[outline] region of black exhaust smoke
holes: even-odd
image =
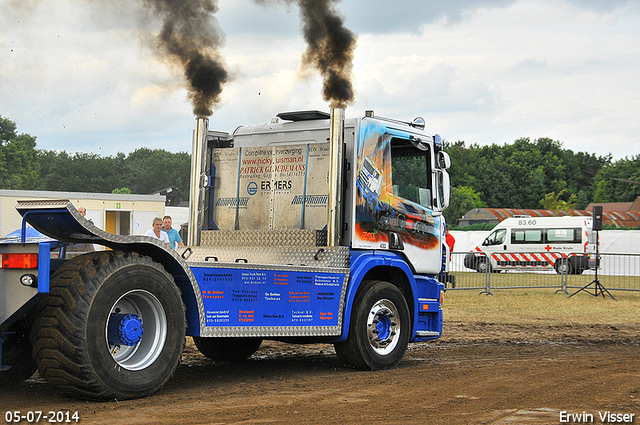
[[[212,115],[214,105],[220,101],[220,97],[223,87],[229,76],[219,51],[224,43],[224,34],[220,28],[214,15],[218,9],[217,0],[145,0],[145,2],[163,22],[162,29],[158,36],[158,47],[165,56],[176,62],[183,68],[188,87],[189,95],[193,105],[193,112],[198,116],[203,117]]]
[[[307,44],[307,49],[303,55],[303,66],[311,66],[318,70],[323,79],[323,97],[325,101],[329,102],[331,107],[343,109],[354,100],[354,91],[351,79],[353,57],[357,39],[354,33],[344,26],[344,19],[339,15],[333,6],[341,0],[280,0],[288,4],[297,4],[300,9],[303,35]],[[270,4],[278,0],[253,0],[258,4]]]
[[[323,94],[324,100],[330,102],[332,107],[343,109],[354,100],[354,92],[351,77],[353,56],[356,42],[355,34],[345,27],[343,20],[334,9],[335,0],[298,0],[303,23],[303,34],[308,47],[303,57],[303,63],[317,68],[324,80],[323,85]]]

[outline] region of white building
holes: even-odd
[[[143,234],[152,227],[153,218],[165,216],[165,203],[166,197],[162,195],[114,194],[74,192],[38,191],[0,190],[0,238],[17,229],[21,228],[22,218],[15,208],[18,200],[43,199],[66,199],[72,202],[77,208],[83,206],[87,210],[86,218],[91,220],[98,227],[108,232],[121,235]]]

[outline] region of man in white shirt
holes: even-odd
[[[162,241],[169,244],[169,239],[167,233],[161,231],[163,225],[163,221],[161,217],[156,217],[153,221],[153,228],[147,231],[145,234],[147,236],[153,237]]]

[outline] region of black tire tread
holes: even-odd
[[[78,329],[82,329],[93,298],[100,285],[100,276],[115,270],[124,262],[132,262],[154,268],[162,273],[173,283],[173,278],[161,265],[150,258],[129,252],[106,251],[85,254],[67,262],[55,272],[51,279],[49,295],[38,305],[31,333],[33,356],[36,361],[40,375],[64,394],[92,399],[118,399],[139,397],[125,397],[111,392],[101,383],[99,378],[86,361],[88,355],[86,341],[78,335]],[[164,380],[163,385],[172,377],[173,373]],[[182,348],[187,341],[183,337]]]
[[[339,358],[347,365],[353,368],[361,370],[380,370],[395,367],[395,364],[386,366],[374,367],[369,363],[361,351],[361,347],[358,340],[356,327],[360,325],[357,318],[357,312],[366,294],[372,290],[375,286],[385,286],[397,288],[389,282],[372,280],[370,281],[364,281],[354,300],[351,321],[349,325],[349,335],[346,340],[333,344]],[[411,325],[410,318],[405,325],[405,333],[409,332]],[[401,351],[400,358],[403,356],[406,349],[406,342],[403,347],[398,347]]]

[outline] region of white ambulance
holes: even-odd
[[[503,220],[498,224],[482,243],[465,256],[464,266],[482,273],[501,270],[532,269],[538,270],[554,269],[560,274],[580,274],[590,267],[588,253],[592,251],[589,247],[592,230],[592,217],[541,217],[517,216]]]

